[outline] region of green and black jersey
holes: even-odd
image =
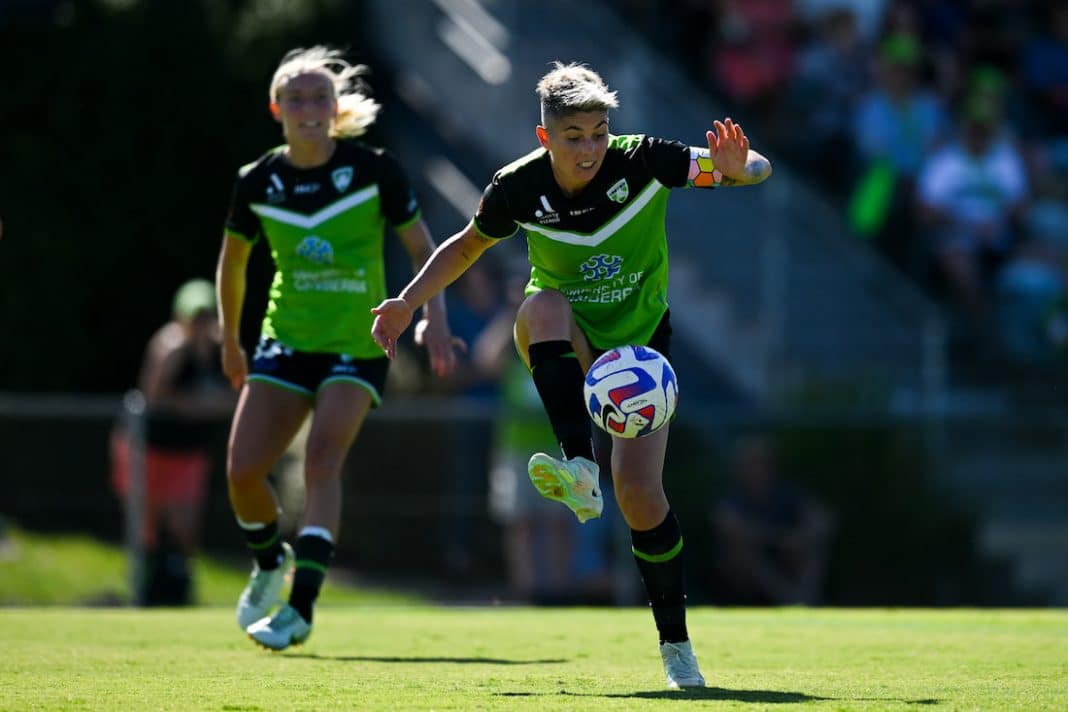
[[[668,308],[668,257],[665,229],[668,189],[687,185],[691,149],[686,144],[638,135],[610,136],[608,151],[594,179],[577,196],[567,197],[554,179],[547,150],[539,149],[499,170],[484,193],[474,219],[475,228],[486,237],[498,239],[514,235],[521,226],[526,232],[531,273],[527,294],[546,288],[560,291],[568,298],[577,320],[594,349],[606,349],[625,344],[646,344]]]
[[[334,154],[325,165],[310,169],[296,169],[284,158],[281,146],[240,169],[226,225],[227,233],[253,242],[265,235],[276,269],[261,332],[299,351],[337,353],[359,358],[377,358],[383,354],[370,335],[372,316],[369,310],[387,298],[384,259],[384,232],[386,221],[400,229],[420,218],[419,206],[399,164],[388,152],[351,140],[339,140]]]

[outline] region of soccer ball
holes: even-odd
[[[678,393],[676,375],[671,365],[663,355],[650,347],[629,345],[611,349],[598,358],[589,369],[584,382],[584,398],[588,413],[596,425],[614,436],[625,438],[643,437],[657,431],[670,420],[676,408]]]

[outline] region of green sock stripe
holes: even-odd
[[[260,543],[256,543],[246,542],[250,549],[257,550],[261,550],[266,549],[274,545],[278,541],[279,537],[279,533],[277,533],[265,542]]]
[[[328,567],[312,560],[298,560],[296,563],[296,569],[308,569],[316,571],[325,575]]]
[[[653,563],[662,563],[670,560],[677,556],[681,551],[683,547],[683,540],[681,536],[675,546],[667,552],[660,554],[647,554],[632,546],[632,553],[637,557],[645,561]]]

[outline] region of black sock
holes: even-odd
[[[324,535],[325,531],[317,528],[304,528],[297,539],[294,548],[296,560],[296,568],[289,603],[308,623],[312,623],[313,605],[318,596],[335,548],[333,542]]]
[[[248,524],[238,521],[243,531],[247,545],[252,552],[258,567],[262,570],[274,570],[280,565],[282,558],[282,543],[279,533],[277,520],[262,525]]]
[[[533,343],[528,348],[532,376],[556,437],[566,458],[570,459],[579,456],[594,460],[591,423],[583,402],[583,387],[584,375],[571,342],[563,340]]]
[[[681,554],[683,543],[680,527],[674,514],[669,511],[664,521],[652,530],[644,531],[631,530],[632,548],[650,603],[661,643],[668,642],[676,643],[688,640],[685,616],[685,601],[683,560]]]

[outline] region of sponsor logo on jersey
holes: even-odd
[[[335,169],[331,174],[333,184],[338,193],[344,193],[351,184],[353,176],[353,167],[349,166],[345,166]]]
[[[323,265],[334,263],[334,252],[331,243],[323,239],[316,236],[311,235],[304,238],[296,248],[296,253],[311,262]]]
[[[645,272],[622,272],[622,259],[617,256],[599,255],[582,264],[584,275],[591,282],[586,286],[568,288],[563,291],[570,303],[609,304],[618,304],[626,301],[640,291]],[[605,275],[602,279],[592,275]]]
[[[294,186],[294,193],[298,195],[303,194],[309,194],[317,192],[320,188],[320,184],[316,182],[311,183],[299,183]]]
[[[553,209],[548,201],[547,196],[541,194],[540,201],[543,209],[536,209],[534,215],[539,224],[552,224],[560,222],[559,214]]]
[[[584,280],[588,281],[610,279],[614,277],[621,271],[623,263],[623,257],[618,255],[599,254],[590,258],[580,265]]]
[[[295,290],[299,292],[350,293],[367,294],[369,290],[367,281],[347,270],[317,268],[313,270],[292,270],[290,282]]]
[[[629,196],[629,187],[625,177],[614,184],[607,192],[607,197],[613,201],[621,204],[625,202]]]
[[[286,197],[283,183],[276,173],[271,173],[270,178],[270,183],[266,190],[265,198],[267,203],[271,204],[283,202]]]

